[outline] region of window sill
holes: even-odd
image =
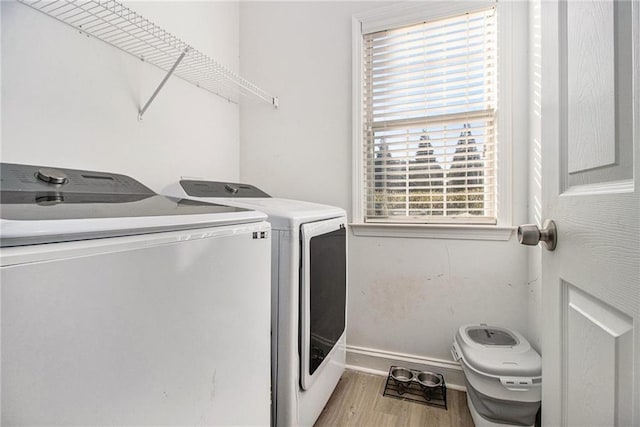
[[[473,240],[502,241],[509,241],[516,227],[481,226],[483,225],[453,225],[449,224],[445,225],[433,224],[382,224],[360,223],[353,223],[349,225],[354,235],[358,236],[377,237],[423,238],[440,239]]]

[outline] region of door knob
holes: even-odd
[[[517,232],[519,244],[535,246],[541,241],[542,241],[547,250],[552,251],[556,248],[557,242],[557,228],[555,222],[548,219],[544,221],[543,228],[539,229],[537,225],[533,224],[527,224],[519,226]]]

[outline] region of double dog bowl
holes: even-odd
[[[441,375],[425,371],[416,371],[401,367],[393,367],[390,371],[390,375],[399,387],[405,387],[409,385],[413,382],[417,382],[423,389],[431,389],[443,386],[444,380]],[[401,394],[400,390],[397,391]]]
[[[400,399],[447,409],[446,392],[446,387],[444,378],[441,374],[425,371],[415,370],[404,367],[396,366],[391,366],[388,375],[383,395]]]

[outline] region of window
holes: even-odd
[[[360,120],[356,120],[357,130],[357,173],[354,190],[356,199],[355,222],[390,224],[494,224],[498,223],[499,147],[497,119],[498,103],[498,74],[497,12],[495,3],[487,3],[482,7],[468,10],[442,11],[434,18],[420,19],[418,23],[399,25],[379,28],[360,22],[359,36],[361,43],[357,81]]]

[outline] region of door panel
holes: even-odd
[[[632,4],[628,1],[617,2],[607,1],[566,1],[560,3],[558,11],[562,25],[559,29],[559,55],[561,102],[561,140],[565,142],[562,166],[562,189],[567,190],[573,187],[633,179],[633,71]]]
[[[543,368],[543,425],[608,426],[640,425],[640,337],[637,327],[640,317],[640,167],[638,72],[639,64],[638,2],[622,1],[560,1],[542,1],[542,179],[543,205],[542,217],[554,219],[558,227],[558,246],[555,252],[544,251],[542,258],[544,320],[542,338]]]
[[[575,425],[599,425],[603,426],[624,425],[631,425],[631,409],[627,397],[633,395],[632,384],[624,380],[633,369],[630,358],[624,356],[632,353],[633,322],[630,317],[600,300],[582,292],[579,288],[564,282],[565,297],[563,307],[563,341],[565,345],[563,357],[563,365],[566,370],[566,402],[568,419]],[[623,398],[617,402],[616,395]],[[625,421],[616,423],[617,419]]]
[[[614,45],[614,4],[610,2],[580,2],[567,2],[567,61],[568,115],[568,159],[569,173],[609,165],[615,163],[615,108]]]

